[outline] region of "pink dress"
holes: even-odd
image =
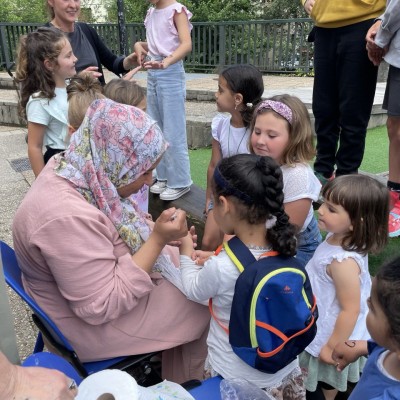
[[[202,377],[204,361],[207,351],[205,341],[207,335],[210,316],[206,307],[188,300],[181,292],[158,274],[149,275],[134,264],[127,246],[122,240],[113,224],[104,213],[86,201],[70,182],[56,175],[54,171],[55,161],[51,159],[34,183],[21,204],[15,216],[13,227],[14,246],[23,275],[24,288],[48,314],[71,343],[83,361],[90,361],[132,354],[169,349],[163,356],[163,377],[178,382]],[[177,266],[179,262],[178,249],[167,246],[164,250]]]

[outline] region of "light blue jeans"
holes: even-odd
[[[149,69],[147,81],[147,113],[157,122],[163,133],[169,145],[156,169],[158,180],[167,181],[167,187],[172,188],[181,188],[190,186],[192,183],[190,172],[190,166],[186,132],[186,120],[185,109],[186,91],[185,72],[183,66],[183,62],[179,61],[165,69]]]
[[[318,246],[322,241],[322,237],[319,229],[317,221],[314,216],[311,220],[306,229],[297,236],[298,241],[296,259],[301,262],[304,267],[312,257],[315,251]]]

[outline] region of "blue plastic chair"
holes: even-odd
[[[43,337],[45,338],[47,347],[63,357],[75,368],[83,378],[95,372],[105,369],[118,369],[122,370],[139,368],[139,375],[143,381],[137,380],[139,384],[146,386],[146,376],[152,380],[150,384],[155,384],[154,380],[161,381],[161,378],[154,369],[149,361],[151,357],[158,353],[158,352],[114,358],[93,362],[82,363],[71,345],[56,325],[31,297],[25,292],[21,278],[21,271],[16,258],[14,250],[5,243],[0,240],[1,259],[6,283],[25,301],[33,312],[32,318],[40,331],[35,346],[33,354],[43,351],[44,345]]]
[[[23,367],[41,367],[45,368],[54,369],[62,372],[70,378],[75,380],[78,386],[81,382],[82,378],[71,364],[63,358],[55,354],[47,352],[38,352],[27,357],[22,364]]]
[[[191,395],[197,400],[221,400],[220,387],[220,383],[222,379],[219,375],[216,377],[212,378],[202,381],[200,385],[192,389],[188,390]]]

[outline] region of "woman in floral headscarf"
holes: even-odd
[[[164,211],[155,223],[149,221],[129,197],[152,180],[152,171],[159,161],[167,146],[157,125],[141,110],[107,100],[96,100],[90,107],[79,130],[73,134],[69,148],[65,152],[51,159],[25,197],[16,214],[13,229],[15,251],[22,270],[25,289],[49,315],[71,343],[83,361],[88,361],[168,349],[163,354],[163,377],[178,382],[201,377],[206,350],[205,341],[209,319],[208,308],[188,300],[157,272],[166,264],[178,265],[179,257],[178,248],[165,245],[188,234],[185,213],[172,208]]]

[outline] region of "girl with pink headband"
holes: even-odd
[[[284,208],[290,219],[291,223],[297,226],[298,230],[297,253],[296,257],[304,266],[311,258],[322,239],[313,211],[312,202],[317,200],[321,189],[321,185],[309,165],[315,153],[310,118],[304,103],[297,97],[285,94],[273,97],[260,103],[254,113],[251,125],[250,150],[254,154],[271,157],[278,162],[282,169],[284,185]]]

